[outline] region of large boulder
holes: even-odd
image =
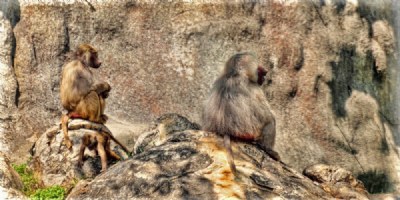
[[[157,120],[155,129],[143,135],[136,146],[138,153],[129,159],[114,165],[108,170],[91,181],[81,181],[72,191],[66,199],[276,199],[331,199],[335,197],[345,197],[349,199],[368,199],[365,189],[358,190],[357,185],[349,185],[349,190],[332,193],[326,191],[316,183],[285,164],[274,160],[254,145],[240,142],[233,142],[232,146],[238,173],[236,178],[232,173],[228,164],[226,150],[223,145],[223,138],[212,133],[197,130],[183,130],[188,128],[195,129],[199,126],[178,115],[166,115]],[[347,180],[337,180],[343,182]]]
[[[303,172],[303,174],[319,184],[325,191],[329,193],[333,196],[338,199],[357,199],[359,200],[364,199],[368,199],[368,194],[362,182],[354,177],[351,172],[342,168],[335,166],[330,166],[323,164],[317,164],[306,168]]]
[[[75,184],[77,180],[93,178],[101,173],[101,160],[94,150],[86,148],[82,166],[78,166],[79,152],[82,142],[82,137],[86,134],[92,132],[96,132],[99,130],[105,130],[111,134],[112,134],[105,125],[92,123],[85,120],[75,119],[70,121],[68,125],[69,129],[68,134],[73,144],[71,151],[64,144],[64,135],[59,125],[57,125],[47,130],[36,142],[32,148],[32,158],[30,164],[37,178],[46,186],[61,185],[70,188]],[[129,152],[125,152],[116,144],[112,140],[111,145],[111,149],[113,150],[124,159],[128,158]],[[116,162],[108,158],[108,166],[110,166]]]

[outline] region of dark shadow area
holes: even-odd
[[[0,2],[0,11],[3,12],[4,17],[10,22],[12,29],[13,29],[20,20],[21,13],[19,0],[10,0],[6,1],[2,0],[4,2]],[[12,34],[11,49],[11,66],[14,66],[14,60],[16,52],[16,39],[14,35],[15,34]],[[15,99],[15,104],[18,108],[20,94],[18,82],[17,81],[17,85]]]
[[[335,114],[340,117],[346,117],[345,104],[346,100],[350,97],[352,90],[352,86],[354,70],[355,67],[353,58],[355,55],[355,47],[346,47],[341,50],[340,54],[340,58],[338,62],[330,62],[332,68],[333,76],[332,81],[328,83],[329,87],[330,87],[333,100],[332,107]]]
[[[9,0],[4,6],[6,7],[1,7],[0,10],[4,11],[4,16],[9,20],[12,27],[12,30],[20,20],[21,15],[20,4],[19,0]],[[14,66],[14,60],[16,48],[16,40],[14,34],[12,37],[12,47],[11,52],[12,66]]]
[[[5,18],[9,20],[12,26],[13,29],[20,20],[20,16],[21,12],[20,8],[20,4],[19,0],[10,0],[6,1],[2,0],[5,2],[0,3],[0,11],[2,11],[5,17]]]
[[[368,192],[372,194],[383,193],[389,193],[394,191],[394,187],[392,182],[390,181],[389,176],[384,173],[385,172],[380,172],[373,170],[374,171],[369,171],[365,173],[363,173],[357,176],[357,179],[361,180],[364,184],[364,185]]]
[[[390,6],[392,6],[392,1],[390,0],[380,0],[378,1],[359,1],[358,6],[356,10],[359,14],[361,18],[365,18],[367,21],[369,25],[369,35],[371,38],[373,33],[372,26],[372,25],[375,21],[384,19],[393,22],[394,18],[393,17],[392,9],[390,9]]]
[[[337,13],[341,13],[343,12],[345,7],[346,7],[346,2],[347,4],[346,0],[332,0],[332,2],[335,6],[336,10]]]
[[[376,69],[375,61],[371,51],[369,51],[365,56],[357,55],[356,50],[354,46],[344,46],[339,54],[339,61],[330,63],[333,75],[332,80],[328,84],[331,90],[332,100],[332,108],[337,117],[346,117],[345,105],[346,101],[350,97],[353,90],[357,90],[368,94],[375,98],[379,103],[383,112],[389,109],[390,94],[388,89],[389,85],[385,76],[379,73]]]

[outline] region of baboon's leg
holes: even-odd
[[[110,139],[108,139],[107,142],[105,149],[107,154],[117,160],[120,160],[121,159],[119,155],[112,150],[110,146]]]
[[[280,157],[278,153],[275,151],[273,149],[275,142],[276,130],[275,119],[271,118],[271,120],[263,128],[261,137],[257,142],[264,151],[268,154],[275,160],[280,161]]]
[[[105,106],[106,103],[103,97],[101,96],[99,96],[100,104],[100,120],[102,124],[106,123],[107,119],[108,121],[108,116],[104,114]]]
[[[275,120],[272,118],[264,127],[262,131],[262,139],[261,143],[267,148],[273,149],[274,147],[275,142],[276,130]]]
[[[96,133],[97,136],[96,137],[98,143],[97,146],[97,150],[99,155],[101,159],[102,169],[101,171],[104,172],[107,168],[107,155],[104,147],[105,141],[104,137],[99,134],[101,133]]]
[[[99,95],[94,91],[92,91],[88,94],[87,94],[83,100],[83,105],[82,105],[85,112],[83,112],[87,115],[82,117],[90,121],[98,123],[102,123],[103,122],[101,119],[101,104]]]
[[[84,135],[82,139],[82,142],[80,147],[79,154],[78,163],[79,167],[82,167],[83,163],[83,159],[86,146],[89,144],[90,140],[89,136],[90,137],[91,136],[85,135]]]
[[[61,126],[64,136],[64,143],[68,149],[71,149],[72,147],[72,143],[68,135],[68,123],[69,117],[67,113],[67,115],[63,114],[61,120],[61,124],[62,128]]]

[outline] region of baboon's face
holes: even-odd
[[[247,77],[249,78],[250,82],[257,83],[260,85],[262,85],[265,79],[266,71],[263,67],[259,66],[257,61],[256,61],[254,57],[250,56],[247,56],[243,57],[240,63],[243,66],[245,66],[246,70]]]
[[[96,49],[90,45],[88,44],[82,44],[77,48],[76,53],[77,59],[79,59],[85,66],[95,68],[99,68],[101,65],[101,63],[98,57],[98,54]]]
[[[260,65],[257,69],[257,71],[258,77],[257,82],[260,86],[264,83],[266,74],[267,74],[267,71],[261,66]]]
[[[90,62],[90,67],[95,68],[99,68],[101,65],[102,64],[98,57],[98,53],[96,52],[95,52],[91,53],[89,64]]]

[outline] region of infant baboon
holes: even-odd
[[[120,160],[120,156],[113,151],[110,147],[110,142],[111,138],[113,140],[119,145],[128,153],[128,150],[117,140],[110,134],[106,132],[102,132],[98,131],[100,132],[89,132],[85,134],[82,138],[82,143],[80,147],[78,163],[80,167],[81,165],[82,167],[85,148],[87,147],[91,150],[96,150],[96,151],[99,155],[101,159],[102,168],[102,172],[106,170],[107,168],[107,161],[108,161],[107,157],[110,156],[117,160]]]
[[[105,101],[111,88],[109,84],[105,82],[96,82],[96,81],[90,68],[99,68],[101,64],[98,58],[97,51],[91,46],[87,44],[82,44],[77,49],[73,55],[73,60],[66,64],[63,69],[60,91],[61,101],[63,106],[68,112],[67,114],[62,116],[61,122],[64,135],[64,142],[68,149],[71,149],[72,143],[68,136],[68,122],[69,118],[77,118],[86,119],[90,121],[103,124],[106,122],[107,118],[104,114],[105,105]]]
[[[257,143],[266,153],[276,160],[280,160],[278,153],[272,150],[274,145],[276,132],[275,123],[275,119],[269,108],[268,102],[264,93],[260,86],[265,81],[266,70],[259,66],[257,60],[256,56],[250,53],[240,53],[231,57],[226,63],[223,74],[218,78],[214,84],[210,95],[206,101],[202,116],[202,128],[207,131],[214,132],[224,136],[224,144],[228,152],[228,159],[232,172],[236,174],[236,168],[234,163],[230,140],[235,139]]]

